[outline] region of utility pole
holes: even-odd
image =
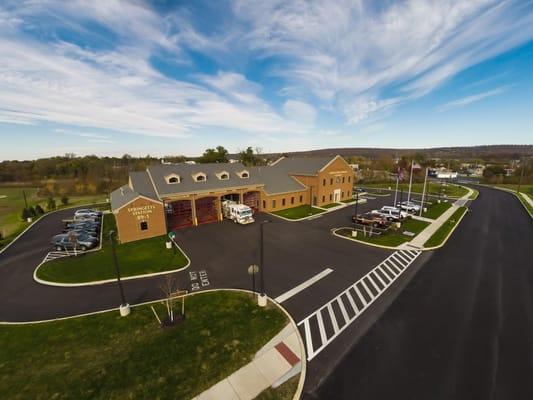
[[[25,204],[25,208],[28,209],[28,205],[26,196],[25,191],[26,190],[22,190],[22,192]]]
[[[270,221],[265,220],[260,223],[260,264],[259,268],[261,284],[260,282],[260,294],[258,298],[258,305],[262,307],[266,306],[267,302],[267,298],[265,293],[264,270],[264,225]]]
[[[397,205],[397,196],[398,192],[399,176],[399,170],[396,175],[396,184],[394,200],[394,207],[398,206]]]
[[[130,307],[125,298],[124,292],[121,281],[120,272],[118,261],[116,253],[115,239],[114,237],[115,233],[114,229],[109,232],[109,238],[111,242],[112,254],[117,277],[117,283],[119,288],[121,299],[120,311],[120,315],[124,317],[125,316],[129,315],[130,311]]]

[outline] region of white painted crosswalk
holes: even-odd
[[[411,250],[401,250],[395,252],[360,279],[337,296],[325,304],[298,323],[299,326],[303,326],[307,352],[308,362],[316,356],[344,330],[362,314],[407,268],[422,252]]]
[[[60,258],[66,257],[73,256],[75,255],[73,251],[68,251],[70,252],[64,251],[52,251],[48,253],[47,254],[43,259],[43,263],[54,260]],[[85,251],[79,250],[75,254],[78,255],[85,253]]]

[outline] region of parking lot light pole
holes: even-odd
[[[115,240],[115,231],[111,230],[109,233],[109,237],[111,244],[112,254],[117,277],[117,283],[119,288],[121,299],[120,311],[120,315],[124,317],[125,316],[129,315],[130,311],[130,307],[125,298],[124,292],[121,281],[120,275],[120,271],[117,257],[116,253]]]
[[[258,305],[262,307],[266,306],[267,302],[267,297],[265,293],[264,274],[264,225],[270,221],[265,220],[260,223],[260,264],[259,268],[261,284],[260,282],[260,294],[258,298]]]

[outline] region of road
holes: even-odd
[[[533,223],[523,207],[512,194],[477,186],[480,197],[471,204],[471,209],[445,247],[433,253],[403,291],[379,319],[351,349],[317,390],[309,391],[304,398],[315,399],[484,399],[533,399],[533,280]]]

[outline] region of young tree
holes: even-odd
[[[68,204],[69,200],[69,198],[65,195],[67,194],[63,194],[61,198],[61,201],[62,205],[66,206]]]
[[[44,214],[44,211],[42,207],[39,204],[35,206],[35,210],[37,215],[41,215]]]
[[[29,206],[28,209],[28,211],[31,217],[36,217],[37,215],[35,208],[33,206]]]

